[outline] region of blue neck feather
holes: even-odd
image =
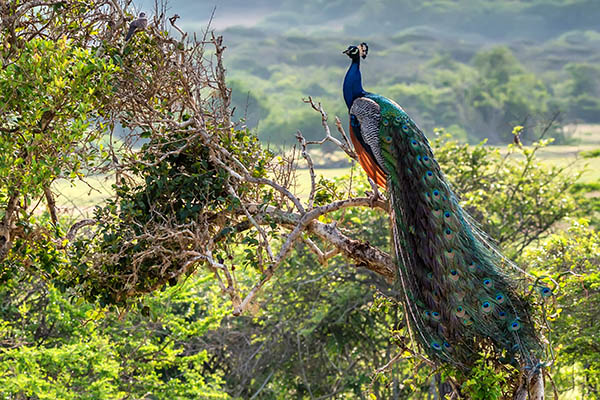
[[[343,85],[343,93],[344,99],[349,110],[350,109],[354,100],[366,94],[362,86],[362,81],[360,69],[359,70],[360,59],[356,59],[358,60],[353,60],[346,74]]]

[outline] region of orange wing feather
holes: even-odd
[[[360,164],[367,174],[375,183],[383,188],[386,188],[386,175],[373,158],[369,154],[356,137],[353,131],[352,126],[350,126],[350,135],[356,152],[358,156],[359,162]]]

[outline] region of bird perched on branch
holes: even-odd
[[[530,318],[528,303],[516,293],[516,285],[507,267],[515,266],[498,251],[460,205],[435,158],[425,135],[401,107],[393,101],[380,95],[367,92],[363,89],[360,68],[361,59],[367,58],[368,48],[366,42],[356,46],[349,46],[343,53],[352,59],[343,84],[343,96],[350,113],[350,134],[361,165],[369,177],[389,193],[393,241],[397,262],[398,283],[401,289],[401,299],[412,338],[421,346],[432,359],[450,364],[461,369],[468,369],[483,346],[491,346],[513,364],[520,364],[539,371],[542,348]],[[542,296],[549,296],[552,292],[548,287],[539,287]]]
[[[147,25],[148,21],[145,13],[144,12],[140,12],[138,18],[130,23],[129,29],[125,38],[126,42],[130,40],[133,35],[137,32],[145,29]]]

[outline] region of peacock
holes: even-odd
[[[482,345],[491,346],[505,362],[539,370],[543,349],[530,317],[529,304],[516,292],[516,282],[508,271],[512,263],[499,252],[462,207],[436,160],[426,137],[417,125],[397,103],[383,96],[367,92],[363,88],[359,62],[367,56],[369,46],[363,43],[357,46],[349,46],[343,53],[349,56],[351,63],[343,82],[343,96],[350,115],[350,135],[361,166],[374,182],[387,190],[390,203],[393,245],[397,262],[397,278],[410,335],[432,359],[464,370],[470,367]],[[544,287],[540,290],[543,296],[551,296],[551,289]]]

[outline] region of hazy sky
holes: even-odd
[[[221,30],[234,25],[239,25],[252,26],[270,12],[264,9],[259,9],[254,12],[248,12],[248,8],[236,13],[227,0],[215,0],[211,2],[201,2],[185,0],[169,0],[167,16],[172,16],[174,13],[180,15],[179,25],[187,30],[199,31],[205,28],[210,17],[212,11],[216,6],[215,15],[211,25],[215,30]],[[136,0],[134,3],[136,10],[152,14],[154,13],[155,0]]]

